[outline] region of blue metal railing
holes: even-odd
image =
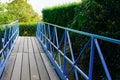
[[[0,78],[1,80],[2,73],[5,67],[7,62],[12,49],[16,40],[19,35],[19,28],[18,21],[16,21],[10,24],[7,24],[2,27],[0,27],[0,29],[4,28],[5,29],[4,34],[4,38],[2,37],[3,35],[2,35],[0,31],[0,50],[1,48],[0,53]]]
[[[111,80],[111,76],[108,69],[104,58],[99,44],[98,41],[99,40],[101,40],[116,44],[120,45],[120,40],[110,38],[102,36],[97,35],[84,32],[75,30],[68,28],[63,27],[56,25],[45,22],[38,22],[37,26],[36,35],[39,41],[42,45],[42,46],[46,53],[53,65],[54,65],[55,69],[62,80],[64,80],[68,79],[69,73],[70,75],[72,71],[74,71],[75,79],[78,80],[79,80],[79,78],[78,74],[82,75],[84,78],[84,79],[88,80],[92,80],[93,73],[94,55],[95,47],[97,51],[101,62],[107,78],[109,80]],[[71,32],[75,33],[77,34],[86,36],[90,37],[90,38],[81,51],[77,58],[75,60],[74,54],[72,48],[70,37],[69,33]],[[89,67],[88,74],[84,74],[86,73],[84,72],[79,68],[77,64],[78,62],[81,58],[81,57],[85,52],[88,48],[90,45],[90,56]],[[58,35],[57,30],[61,28],[64,33],[60,41],[60,38],[58,41]],[[68,57],[66,56],[66,52],[67,44],[69,44],[70,52],[72,59],[72,60]],[[69,62],[72,66],[67,73],[67,62]],[[56,54],[57,52],[58,60],[55,59],[55,52]],[[61,49],[59,48],[62,47],[60,46],[64,47],[62,51]],[[63,41],[64,45],[63,46],[61,45],[62,43]],[[63,62],[61,58],[64,57],[63,58]],[[52,34],[51,32],[52,30]],[[55,51],[56,48],[56,52]],[[61,56],[62,54],[62,57]]]

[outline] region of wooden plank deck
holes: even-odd
[[[2,76],[2,80],[59,80],[59,78],[54,70],[53,66],[50,63],[47,57],[41,47],[41,46],[37,40],[36,37],[18,37],[18,39],[15,44],[11,54],[7,63],[7,65],[4,71]]]

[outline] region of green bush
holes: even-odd
[[[30,23],[20,23],[19,26],[19,30],[20,36],[35,36],[36,32],[36,28],[37,24],[32,22]],[[5,26],[1,28],[0,29],[0,33],[2,36],[3,38],[4,36]]]
[[[79,3],[74,3],[70,4],[67,4],[59,6],[56,6],[51,8],[47,8],[42,10],[43,16],[43,21],[55,24],[63,26],[67,26],[73,21],[75,10],[73,9],[77,6],[79,6]]]
[[[35,34],[36,30],[36,25],[37,27],[36,23],[21,23],[19,24],[20,36],[35,36],[36,32]]]
[[[73,21],[69,27],[75,29],[82,31],[88,32],[101,35],[107,36],[115,38],[120,39],[120,25],[119,20],[120,22],[120,17],[118,17],[120,13],[120,8],[119,4],[120,6],[120,1],[112,1],[106,0],[108,1],[101,0],[103,1],[95,0],[83,0],[83,1],[80,6],[76,7],[75,12],[74,20]]]
[[[3,38],[4,35],[5,27],[1,27],[3,28],[0,28],[0,34]]]
[[[100,0],[82,0],[82,3],[80,3],[71,8],[69,6],[65,7],[63,6],[51,8],[45,9],[43,11],[43,20],[46,22],[48,22],[56,24],[61,26],[65,26],[78,30],[96,34],[110,37],[118,39],[120,39],[120,16],[119,18],[120,12],[120,1],[118,0]],[[101,48],[104,57],[111,75],[113,80],[119,80],[120,68],[120,46],[102,41],[99,41]],[[88,37],[83,36],[75,34],[76,33],[70,33],[73,49],[75,57],[77,57],[79,52],[83,47],[88,38]],[[102,65],[100,61],[99,60],[96,49],[95,50],[95,60],[93,77],[94,79],[92,80],[99,80],[103,79],[106,80],[106,76],[101,65]],[[89,62],[87,62],[89,59],[89,55],[90,47],[86,53],[87,55],[84,56],[79,64],[83,71],[84,70],[87,74],[88,72],[87,67]]]
[[[110,37],[118,39],[120,39],[120,25],[119,20],[120,22],[120,17],[118,17],[120,13],[120,1],[114,0],[113,1],[107,0],[101,0],[103,1],[95,0],[83,0],[83,1],[80,6],[76,7],[75,12],[74,20],[73,21],[69,26],[71,28],[76,29],[82,31],[88,32],[101,35]],[[116,75],[119,75],[120,73],[120,54],[120,46],[118,45],[113,44],[102,41],[99,41],[100,45],[102,46],[101,49],[106,62],[108,67],[113,80],[119,80],[120,78]],[[95,53],[95,67],[94,74],[93,78],[96,80],[101,79],[105,79],[105,75],[106,76],[101,65],[102,65],[100,61],[97,59],[99,59],[96,51]],[[76,47],[81,47],[81,44],[82,46],[85,41],[83,41],[86,38],[82,37],[84,38],[74,36],[74,34],[72,34],[72,38],[75,39],[74,42],[74,44],[77,44],[82,41],[83,43],[82,43],[79,45],[75,45],[76,49],[78,48]],[[86,63],[84,61],[87,59],[89,59],[89,57],[83,59],[83,63],[81,63],[85,66]],[[79,50],[74,50],[77,51]]]

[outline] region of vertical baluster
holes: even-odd
[[[103,56],[102,53],[102,52],[98,43],[97,39],[94,40],[95,44],[96,48],[97,48],[98,54],[102,63],[102,65],[106,74],[106,75],[108,79],[108,80],[112,80],[108,69]]]
[[[9,40],[11,37],[11,27],[10,25],[9,34]],[[10,39],[9,45],[9,49],[11,49],[11,41]]]
[[[39,29],[40,27],[40,38],[42,41],[42,26],[41,23]]]
[[[37,38],[38,36],[41,40],[41,32],[40,23],[38,21],[37,26]]]
[[[36,32],[36,36],[38,36],[38,21],[37,23]]]
[[[53,33],[52,36],[53,34],[53,39],[52,40],[54,41],[52,41],[55,46],[55,26],[53,29]],[[53,59],[55,59],[54,52],[54,47],[52,45],[52,49]]]
[[[42,24],[42,39],[41,39],[44,44],[44,40],[43,37],[44,39],[43,33],[44,35],[44,26]]]
[[[0,33],[0,50],[3,49],[3,44],[2,39],[2,35]],[[1,53],[0,56],[0,67],[2,65],[3,59],[2,60],[3,53]]]
[[[17,25],[18,35],[19,37],[19,24],[17,20]]]
[[[4,36],[4,41],[3,48],[5,46],[8,40],[8,28],[7,24],[5,29]],[[3,55],[4,53],[4,58],[6,58],[8,50],[7,51],[7,46],[4,50]]]
[[[56,39],[57,47],[59,50],[59,45],[58,42],[59,44],[58,40],[58,36],[56,26],[55,29],[55,33]],[[60,54],[57,50],[58,59],[60,68],[62,67],[61,64],[61,59]]]
[[[50,42],[52,38],[51,35],[51,30],[49,24],[48,26],[48,34]],[[49,43],[50,45],[50,51],[52,54],[52,47],[51,43]]]
[[[15,34],[13,38],[13,44],[15,39]],[[13,26],[14,28],[14,30],[13,35],[15,32],[15,28],[17,27]]]
[[[45,35],[44,39],[46,48],[47,48],[47,38],[46,40],[47,34],[46,27],[47,27],[45,23],[44,28],[44,35]]]
[[[67,60],[65,59],[66,53],[66,40],[67,42],[66,37],[66,31],[65,29],[65,33],[64,36],[65,34],[64,41],[64,63],[63,72],[66,77],[66,66]]]
[[[12,34],[14,34],[14,26],[12,26]],[[13,37],[11,41],[12,41],[12,45],[13,45],[14,37]]]
[[[13,33],[13,26],[11,26],[11,36]],[[13,37],[11,40],[11,47],[13,43]]]
[[[48,29],[46,31],[48,40],[49,38],[49,26],[48,24],[46,29]],[[47,50],[49,50],[49,43],[47,39],[46,42],[47,40],[46,48],[47,46]]]
[[[45,36],[44,37],[43,35],[43,39],[45,47],[46,47],[45,38]],[[44,23],[43,32],[44,30],[44,35],[45,35],[45,25]]]
[[[3,47],[2,36],[0,33],[0,46],[1,50]]]
[[[67,31],[67,39],[69,44],[70,50],[71,55],[73,63],[75,63],[75,61],[72,48],[71,42],[69,34],[69,31]],[[76,69],[73,71],[75,72],[75,76],[76,80],[78,80],[78,75]]]
[[[46,34],[48,39],[49,39],[49,35],[48,24],[46,27]],[[46,40],[46,47],[48,51],[49,49],[49,43],[47,39]]]
[[[89,71],[89,80],[92,80],[93,69],[94,61],[94,52],[95,46],[94,41],[94,37],[91,37],[91,47],[90,58]]]

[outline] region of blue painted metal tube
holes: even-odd
[[[107,76],[108,80],[112,80],[108,69],[104,59],[100,48],[98,42],[96,38],[94,41],[99,55],[101,61],[104,69]]]
[[[58,28],[62,29],[76,33],[87,36],[91,37],[92,36],[95,38],[109,42],[117,44],[120,44],[120,40],[115,39],[111,38],[98,35],[85,32],[72,29],[63,27],[53,24],[45,22],[41,22],[41,23],[46,24],[53,25],[51,26],[56,26]]]
[[[94,47],[95,49],[94,45],[95,47],[94,41],[94,37],[91,37],[91,47],[90,58],[89,71],[89,80],[92,80],[93,69],[94,59]]]
[[[69,35],[69,31],[67,31],[66,35],[67,33],[68,44],[69,42],[70,52],[72,57],[72,61],[75,62],[75,61],[72,48],[71,43],[70,36]],[[76,80],[78,80],[78,75],[76,69],[73,71],[75,72],[75,76]]]
[[[64,58],[71,63],[82,76],[87,80],[88,80],[88,76],[80,69],[75,65],[74,64],[68,57],[64,56],[64,53],[57,48],[53,43],[48,40],[51,44],[52,45],[53,45]],[[61,72],[62,72],[62,71],[61,70]]]
[[[64,56],[66,56],[66,41],[67,43],[66,36],[66,31],[65,29],[65,33],[64,36],[65,34],[64,41]],[[65,57],[64,58],[64,64],[63,67],[64,65],[63,70],[64,75],[66,75],[66,69],[67,61]]]
[[[57,37],[58,33],[57,35],[57,30],[55,26],[55,31],[56,35],[55,33],[56,39],[57,47],[59,48],[58,35]],[[59,62],[60,68],[62,67],[61,64],[61,59],[60,54],[61,53],[57,52]]]
[[[111,38],[98,35],[85,32],[81,31],[75,30],[68,28],[63,27],[56,25],[45,22],[42,22],[40,23],[37,24],[40,25],[42,26],[38,26],[40,28],[36,28],[41,30],[36,30],[39,32],[35,32],[40,34],[36,34],[38,35],[37,36],[40,41],[43,45],[44,48],[47,52],[49,52],[48,54],[51,60],[55,65],[57,68],[58,70],[59,68],[58,72],[60,71],[61,73],[60,74],[64,75],[64,78],[65,76],[67,80],[67,78],[72,71],[73,69],[74,71],[74,75],[75,73],[76,80],[77,80],[80,78],[76,75],[79,73],[85,78],[83,79],[92,80],[93,69],[94,67],[93,68],[94,60],[94,51],[95,47],[96,47],[101,61],[105,72],[107,76],[108,80],[111,80],[111,77],[106,64],[104,58],[103,58],[101,50],[99,45],[97,41],[97,39],[113,43],[120,45],[120,40],[115,39]],[[86,36],[87,36],[91,38],[85,45],[83,49],[80,54],[76,60],[74,60],[74,55],[72,54],[74,54],[72,50],[72,47],[70,39],[69,32],[71,32]],[[87,49],[90,43],[91,40],[91,47],[90,45],[91,50],[90,54],[89,71],[88,77],[77,65],[77,64],[81,57]],[[63,67],[64,67],[62,71],[61,67],[63,65],[59,65],[54,58],[54,57],[51,56],[51,52],[54,55],[55,54],[53,49],[57,50],[57,53],[61,53],[58,56],[58,57],[63,56],[64,60]],[[57,32],[57,28],[58,28],[64,31],[64,33],[60,41],[60,44],[58,41]],[[67,44],[69,44],[70,52],[72,59],[72,60],[66,56],[66,50]],[[70,72],[66,73],[66,65],[68,61],[73,67],[70,70]],[[51,44],[52,52],[47,51],[49,49],[44,46],[46,45],[45,40],[50,46]],[[45,31],[45,27],[41,27],[43,26],[42,25],[49,25],[49,29],[48,32],[47,33],[43,32]],[[49,36],[49,31],[51,31],[50,29],[53,29],[52,35]],[[63,48],[62,44],[64,44],[64,49],[62,50],[64,51],[60,50],[61,45]],[[61,61],[60,58],[59,61]],[[50,28],[51,27],[53,28]],[[39,36],[40,35],[40,38]]]
[[[88,79],[88,76],[80,69],[75,65],[74,64],[67,56],[64,56],[64,53],[55,46],[42,32],[41,33],[50,43],[55,49],[56,47],[56,49],[67,61],[71,63],[82,76],[86,79]]]
[[[91,39],[89,39],[87,43],[86,43],[84,47],[77,58],[74,63],[74,65],[76,65],[82,56],[85,52],[86,50],[89,46]],[[73,66],[69,71],[68,75],[67,73],[68,77],[71,71],[73,71],[71,70],[75,68]]]
[[[50,60],[52,64],[53,64],[55,69],[58,73],[60,76],[58,76],[62,79],[60,80],[67,80],[65,76],[62,74],[61,75],[62,71],[61,70],[55,62],[53,62],[53,57],[52,59],[51,55],[44,46],[43,42],[41,41],[39,37],[37,37],[37,38],[41,44],[43,48],[44,49],[46,54]]]
[[[19,27],[18,22],[19,21],[15,22],[9,25],[11,25],[10,29],[9,29],[6,27],[4,35],[4,44],[2,40],[2,36],[1,39],[1,44],[3,43],[3,47],[2,48],[0,51],[0,55],[3,55],[3,60],[2,58],[3,62],[1,63],[0,61],[0,78],[1,80],[1,76],[4,69],[7,63],[9,56],[11,53],[11,51],[17,38],[19,35]],[[16,24],[17,24],[17,25],[16,26]],[[13,26],[12,27],[12,25],[13,25]]]
[[[11,37],[8,42],[4,45],[3,49],[1,49],[0,54],[2,53],[9,43],[12,38],[14,37],[18,30],[15,31],[15,32]]]

